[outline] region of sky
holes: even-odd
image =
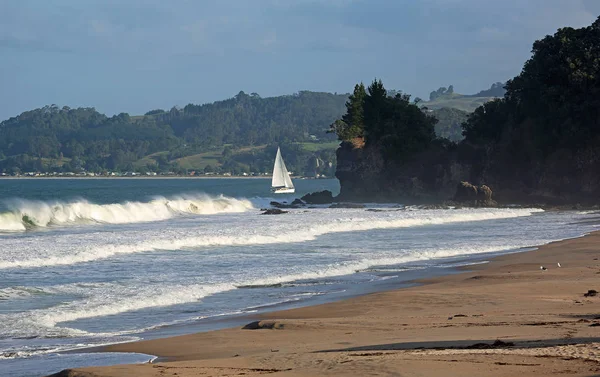
[[[426,98],[430,91],[453,84],[457,93],[472,94],[515,76],[529,57],[532,42],[565,26],[580,27],[590,25],[600,14],[600,0],[226,0],[0,0],[0,120],[15,116],[24,111],[50,104],[91,107],[109,115],[125,112],[135,115],[153,109],[211,102],[232,97],[240,91],[255,92],[264,97],[287,94],[305,90],[347,93],[358,82],[370,83],[374,78],[382,79],[386,87]]]

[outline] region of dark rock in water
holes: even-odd
[[[595,290],[588,290],[588,292],[584,294],[584,297],[592,297],[597,296],[598,292]]]
[[[271,200],[270,205],[276,208],[300,208],[304,206],[306,204],[301,201],[302,200],[296,199],[290,204],[287,204],[287,202],[282,202],[272,201]]]
[[[494,207],[498,205],[492,198],[492,190],[486,185],[477,186],[465,181],[461,181],[457,186],[453,201],[462,205],[478,207]]]
[[[292,205],[299,206],[303,206],[306,204],[300,199],[296,198],[291,204]]]
[[[78,371],[71,369],[66,369],[57,373],[47,376],[48,377],[96,377],[96,375],[91,373]]]
[[[305,195],[300,199],[304,202],[310,204],[329,204],[333,202],[333,197],[332,192],[328,190],[324,190],[319,192],[311,193]]]
[[[272,201],[271,200],[270,205],[276,208],[282,208],[286,209],[293,208],[301,208],[301,206],[296,204],[288,204],[285,202],[282,203],[274,201]]]
[[[329,208],[365,208],[365,206],[364,204],[352,203],[336,203],[331,205],[330,204]]]
[[[435,210],[444,209],[442,210],[450,209],[450,207],[444,204],[429,204],[427,205],[421,205],[417,206],[418,209],[427,210]]]
[[[288,211],[284,211],[280,209],[276,208],[272,209],[267,209],[264,213],[263,211],[262,215],[276,215],[288,213]]]
[[[276,201],[272,201],[271,200],[270,205],[277,208],[283,208],[287,206],[287,205]]]
[[[478,187],[477,198],[477,200],[481,202],[491,202],[492,200],[492,190],[486,185],[482,185]]]
[[[505,348],[514,346],[514,343],[510,342],[505,342],[500,340],[496,340],[495,342],[491,344],[483,343],[476,343],[470,346],[464,347],[467,349],[488,349]]]
[[[283,329],[284,325],[275,321],[256,321],[249,323],[241,328],[244,329],[249,330],[270,329]]]

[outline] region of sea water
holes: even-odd
[[[270,310],[320,303],[380,290],[408,286],[413,279],[454,272],[453,267],[483,262],[495,254],[519,251],[555,240],[579,236],[594,229],[593,223],[581,221],[595,215],[583,212],[547,212],[533,208],[424,210],[399,204],[369,205],[365,208],[335,209],[318,206],[290,210],[286,215],[262,216],[260,209],[268,206],[271,200],[288,201],[309,192],[328,189],[336,194],[340,187],[336,180],[295,180],[297,194],[273,197],[269,192],[270,181],[263,179],[156,179],[0,179],[0,376],[38,376],[69,367],[149,361],[152,355],[84,353],[75,350],[106,344],[194,332],[241,324],[251,315]]]

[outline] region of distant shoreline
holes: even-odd
[[[0,180],[5,179],[10,179],[14,180],[23,179],[272,179],[272,176],[147,176],[142,176],[4,176],[0,177]],[[334,177],[326,178],[298,177],[292,177],[292,179],[313,180],[324,180],[335,179]]]

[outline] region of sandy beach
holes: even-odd
[[[600,376],[600,296],[588,295],[589,290],[600,290],[600,231],[584,237],[548,244],[534,251],[500,256],[485,264],[469,267],[467,272],[423,281],[421,286],[371,294],[338,302],[264,314],[249,329],[235,328],[174,337],[108,346],[102,351],[115,352],[137,352],[159,356],[154,363],[88,368],[64,371],[59,376],[180,376],[404,376]]]

